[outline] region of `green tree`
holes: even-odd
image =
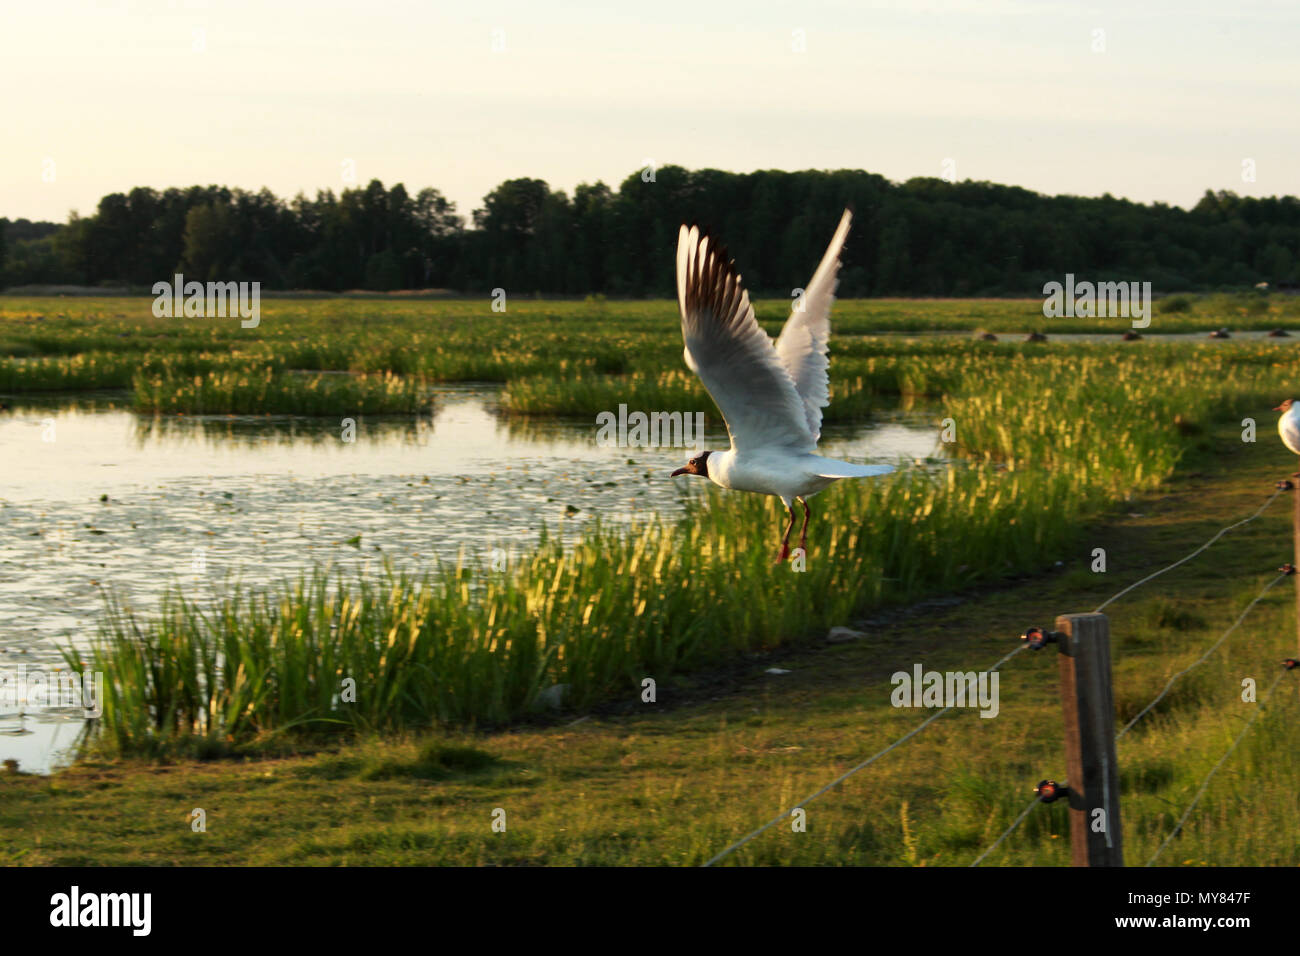
[[[321,289],[443,287],[475,290],[503,286],[524,292],[672,295],[679,224],[696,222],[720,238],[741,267],[751,294],[787,296],[810,276],[843,207],[855,209],[854,225],[845,249],[840,294],[1039,294],[1044,282],[1070,272],[1088,279],[1150,280],[1163,289],[1294,281],[1300,272],[1300,198],[1247,196],[1208,190],[1192,210],[1104,197],[1044,196],[1022,188],[972,181],[954,183],[926,176],[898,184],[862,170],[733,172],[668,166],[634,171],[616,187],[581,183],[570,198],[538,178],[508,179],[487,194],[468,227],[452,203],[432,187],[412,194],[400,183],[388,189],[378,179],[336,195],[327,189],[286,202],[265,189],[255,192],[212,185],[156,190],[143,187],[104,196],[92,216],[71,215],[66,225],[11,220],[3,230],[5,282],[153,283],[181,265],[196,278],[257,279],[269,284]]]
[[[239,256],[236,214],[229,204],[213,202],[191,209],[186,217],[181,268],[187,279],[200,281],[227,280],[234,278],[234,268]]]
[[[365,289],[377,291],[391,291],[400,288],[402,283],[402,272],[400,260],[392,251],[386,250],[370,256],[367,261],[365,273]]]

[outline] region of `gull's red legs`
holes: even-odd
[[[799,501],[803,504],[805,512],[804,521],[802,527],[799,548],[806,554],[806,540],[809,520],[810,518],[810,506],[806,500],[800,498]],[[791,509],[792,517],[793,520],[793,509]]]
[[[792,503],[789,508],[789,521],[782,539],[781,546],[775,564],[781,564],[789,557],[788,539],[793,527],[795,520],[795,512]]]

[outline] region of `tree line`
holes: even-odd
[[[1047,196],[1014,186],[919,177],[899,184],[861,170],[735,173],[668,166],[632,173],[614,190],[604,183],[580,184],[570,196],[535,178],[508,179],[490,192],[466,222],[449,200],[433,187],[411,194],[401,183],[388,188],[381,183],[283,200],[266,189],[255,192],[221,186],[135,190],[103,196],[93,216],[71,215],[66,225],[0,220],[0,287],[47,284],[147,287],[178,272],[196,280],[259,280],[266,289],[366,290],[445,289],[474,293],[501,287],[515,294],[672,296],[678,224],[698,221],[726,243],[752,293],[787,296],[808,280],[845,206],[856,212],[839,288],[842,296],[1040,294],[1043,284],[1069,272],[1090,280],[1149,280],[1159,292],[1300,282],[1300,200],[1293,196],[1254,198],[1208,191],[1190,211],[1161,203],[1143,204],[1113,197]]]

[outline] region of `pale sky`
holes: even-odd
[[[292,194],[347,186],[344,161],[352,161],[356,180],[438,187],[467,218],[486,192],[506,178],[535,176],[569,192],[581,181],[616,184],[648,162],[730,170],[863,168],[894,180],[941,175],[949,158],[958,179],[992,180],[1048,193],[1103,194],[1191,206],[1208,187],[1252,195],[1300,194],[1300,4],[1292,0],[1074,3],[1026,0],[728,0],[371,2],[202,0],[9,0],[0,19],[0,131],[0,216],[64,221],[70,209],[90,214],[103,193],[213,183]],[[1243,180],[1243,160],[1254,161],[1255,182]]]

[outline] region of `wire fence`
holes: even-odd
[[[1264,502],[1256,512],[1245,518],[1223,528],[1202,545],[1186,556],[1170,565],[1151,574],[1117,593],[1102,603],[1094,613],[1101,613],[1104,609],[1115,601],[1141,586],[1178,567],[1205,551],[1228,532],[1257,519],[1285,489],[1279,488]]]
[[[1042,801],[1040,797],[1036,795],[1034,799],[1003,833],[991,844],[971,863],[969,867],[976,867],[996,849],[1005,839],[1009,837]]]
[[[772,827],[789,817],[795,812],[887,754],[922,731],[946,712],[954,709],[953,705],[948,705],[937,711],[919,725],[881,750],[877,752],[791,808],[721,851],[703,865],[707,868]],[[987,670],[991,672],[998,670],[1002,665],[1025,649],[1028,645],[1020,645],[1004,656]]]
[[[1161,692],[1123,727],[1116,735],[1116,740],[1120,739],[1164,698],[1179,679],[1206,661],[1240,625],[1255,606],[1275,585],[1289,575],[1285,572],[1279,574],[1267,584],[1246,607],[1230,627],[1193,663],[1171,677]]]
[[[919,725],[784,812],[730,845],[702,865],[710,867],[807,805],[920,733],[941,716],[954,708],[952,703],[938,710]],[[1179,679],[1206,661],[1240,625],[1254,608],[1274,586],[1295,571],[1283,570],[1263,587],[1232,624],[1196,661],[1173,676],[1157,696],[1126,724],[1114,737],[1117,742],[1162,700]],[[1280,485],[1253,514],[1222,528],[1203,544],[1182,558],[1126,587],[1103,602],[1094,613],[1100,613],[1114,602],[1153,580],[1202,554],[1227,533],[1259,518],[1286,488]],[[1149,867],[1181,829],[1209,785],[1211,779],[1245,736],[1284,675],[1284,671],[1273,681],[1257,709],[1229,748],[1206,776],[1191,803],[1168,836],[1148,862]],[[969,866],[977,867],[995,851],[1031,814],[1036,806],[1043,802],[1043,795],[1036,793],[1035,797],[1015,819]],[[996,662],[987,672],[994,672],[1030,645],[1021,644]]]
[[[1207,789],[1212,778],[1235,750],[1258,717],[1263,711],[1269,699],[1286,672],[1279,672],[1245,725],[1229,747],[1206,776],[1193,799],[1176,824],[1157,850],[1145,865],[1150,867],[1181,830],[1184,824]]]

